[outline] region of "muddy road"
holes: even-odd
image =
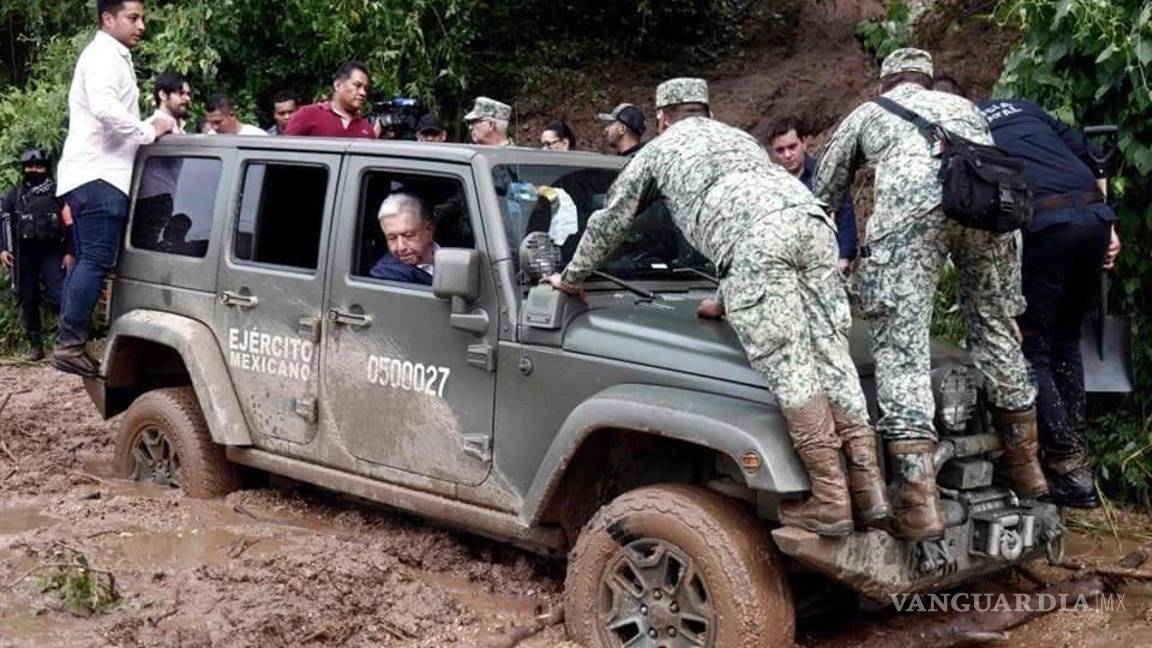
[[[0,400],[12,393],[0,423],[0,646],[230,646],[337,646],[573,648],[558,624],[526,637],[537,616],[558,609],[561,603],[564,565],[494,543],[433,528],[414,518],[291,483],[263,480],[218,501],[183,499],[177,492],[116,480],[111,473],[113,422],[100,421],[77,380],[42,367],[0,367]],[[1152,588],[1127,586],[1121,607],[1054,613],[1018,629],[997,646],[1152,646]],[[62,610],[56,594],[41,592],[44,571],[35,571],[63,546],[82,553],[93,567],[113,574],[122,600],[105,613],[85,618]],[[883,646],[886,634],[937,618],[931,614],[897,614],[890,609],[836,614],[802,623],[799,639],[804,646]],[[1080,532],[1069,550],[1093,561],[1109,561],[1135,544]],[[1009,592],[1032,585],[1009,576],[979,585],[980,591]],[[1126,528],[1133,533],[1152,533],[1146,521],[1132,517]],[[1039,570],[1053,578],[1063,577],[1059,570]],[[1081,524],[1103,525],[1096,516]]]

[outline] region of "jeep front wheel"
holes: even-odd
[[[191,497],[212,498],[229,493],[239,487],[239,467],[225,459],[224,448],[213,442],[194,392],[190,387],[155,389],[138,397],[125,414],[116,439],[115,471],[119,477],[178,488]]]
[[[660,485],[641,488],[624,494],[599,510],[584,528],[570,556],[566,582],[565,626],[573,639],[591,648],[616,648],[621,646],[739,648],[793,646],[796,623],[790,588],[778,554],[761,524],[744,504],[700,487],[684,485]]]

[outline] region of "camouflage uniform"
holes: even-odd
[[[857,107],[840,125],[823,155],[814,182],[814,193],[828,204],[838,204],[858,168],[865,163],[876,169],[875,207],[864,240],[871,255],[859,259],[853,285],[864,316],[871,320],[879,405],[882,416],[877,426],[888,440],[936,439],[933,423],[935,408],[930,382],[930,327],[936,287],[942,266],[950,252],[959,276],[960,303],[969,327],[968,346],[979,369],[983,372],[991,404],[1008,411],[1030,408],[1036,394],[1029,380],[1027,366],[1013,334],[1012,319],[1023,311],[1015,236],[964,228],[944,216],[941,206],[940,162],[931,145],[913,125],[870,102]],[[961,136],[982,144],[992,144],[986,121],[976,106],[958,96],[927,90],[913,83],[902,83],[886,93],[886,97]],[[925,51],[903,49],[884,64],[904,67],[883,72],[881,77],[909,68],[932,75],[931,60]],[[916,69],[920,60],[927,60],[926,69]],[[899,60],[904,52],[914,59]]]
[[[823,207],[796,178],[772,162],[757,141],[746,133],[706,117],[690,117],[674,124],[634,156],[611,187],[605,208],[594,213],[563,278],[568,283],[579,284],[620,245],[636,216],[652,202],[662,198],[684,237],[722,271],[721,293],[726,303],[729,321],[737,333],[752,364],[785,408],[799,407],[821,392],[856,420],[867,421],[867,411],[857,372],[849,355],[847,337],[850,321],[847,297],[838,275],[835,230]],[[658,94],[657,106],[689,102],[699,88],[673,86]],[[686,95],[675,102],[677,92]]]

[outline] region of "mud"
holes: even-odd
[[[250,486],[221,500],[191,500],[169,489],[117,480],[111,473],[113,422],[99,420],[77,381],[42,367],[0,367],[0,396],[13,393],[0,424],[0,528],[0,647],[174,646],[335,646],[580,648],[566,639],[561,624],[523,638],[537,617],[561,607],[564,565],[481,539],[436,529],[408,516],[281,480],[254,480]],[[1152,592],[1146,584],[1122,588],[1124,606],[1054,613],[1013,631],[1005,644],[1030,648],[1057,646],[1131,647],[1152,644]],[[85,553],[93,567],[114,573],[123,600],[106,615],[80,619],[59,609],[55,599],[41,592],[35,568],[52,547],[63,544]],[[885,646],[884,636],[902,627],[931,621],[933,614],[897,613],[887,608],[803,620],[798,638],[803,647]],[[1152,523],[1136,515],[1120,519],[1120,527],[1134,537],[1118,540],[1100,532],[1076,534],[1067,553],[1089,562],[1111,562],[1135,546],[1141,533],[1152,537]],[[965,591],[1026,592],[1033,585],[1008,575]],[[1108,529],[1107,521],[1098,515],[1077,517],[1081,529]],[[1036,565],[1036,571],[1054,580],[1068,575],[1061,570]]]

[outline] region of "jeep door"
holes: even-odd
[[[331,418],[341,446],[356,459],[358,473],[379,475],[379,465],[423,476],[468,485],[480,484],[488,474],[492,442],[497,306],[484,248],[484,237],[469,165],[358,156],[348,158],[330,272],[322,379],[322,416]],[[475,248],[483,254],[482,295],[471,311],[486,310],[492,323],[487,330],[472,332],[451,327],[452,305],[433,296],[430,276],[391,256],[378,216],[382,203],[391,196],[412,208],[421,205],[437,246]]]
[[[316,434],[320,333],[329,223],[338,183],[340,155],[315,152],[241,150],[235,170],[239,187],[217,283],[216,325],[218,338],[232,373],[234,385],[257,446],[300,455]]]

